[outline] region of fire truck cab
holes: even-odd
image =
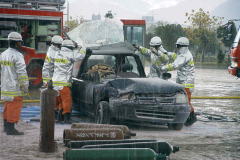
[[[231,75],[236,76],[239,78],[240,76],[240,27],[233,43],[232,47],[230,51],[231,64],[228,68],[228,70]]]
[[[62,11],[65,0],[5,0],[1,0],[0,5],[0,53],[7,49],[8,45],[7,37],[10,32],[15,31],[21,33],[23,40],[23,48],[22,48],[27,67],[28,74],[30,78],[30,86],[37,87],[41,85],[41,78],[42,76],[41,71],[50,40],[53,35],[62,35],[63,17],[63,13]]]
[[[121,19],[122,22],[124,26],[123,25],[124,36],[124,40],[127,41],[132,44],[136,44],[140,46],[145,46],[145,42],[146,28],[146,24],[145,20],[137,20],[125,19]]]

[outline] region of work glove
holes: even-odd
[[[132,44],[135,49],[139,50],[141,48],[136,44]]]
[[[150,50],[153,54],[158,55],[158,49],[157,51],[154,47],[150,47]]]
[[[48,85],[47,82],[43,81],[43,84],[41,88],[47,88]]]
[[[89,57],[92,55],[92,50],[90,48],[86,48],[86,56]]]
[[[165,66],[163,66],[159,68],[161,70],[159,71],[166,72],[167,71],[167,67]]]
[[[24,94],[24,95],[28,95],[29,94],[28,87],[24,85],[22,85],[21,84],[20,89]]]

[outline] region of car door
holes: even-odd
[[[93,93],[94,83],[88,80],[81,79],[75,78],[73,78],[72,93],[73,99],[75,106],[77,106],[79,110],[84,109],[84,112],[88,112],[87,113],[91,112],[93,105]]]

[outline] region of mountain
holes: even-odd
[[[231,19],[240,19],[240,11],[239,13],[240,7],[240,1],[238,0],[227,0],[227,1],[218,6],[213,12],[213,14],[219,16],[223,17],[228,20]]]
[[[70,5],[70,15],[75,18],[83,17],[89,19],[91,19],[92,14],[101,14],[102,18],[110,9],[114,13],[117,18],[137,19],[141,19],[142,17],[146,15],[150,16],[154,16],[155,20],[158,21],[160,20],[167,21],[174,23],[174,22],[183,24],[186,18],[185,15],[186,12],[190,12],[193,9],[203,8],[205,10],[212,11],[224,2],[230,0],[68,0]],[[66,14],[66,9],[65,12]]]
[[[221,4],[227,0],[190,0],[187,0],[183,1],[174,6],[167,8],[162,8],[153,10],[147,14],[152,15],[153,15],[156,21],[157,20],[166,21],[174,23],[178,23],[183,24],[186,19],[185,14],[187,12],[191,12],[191,10],[195,10],[201,8],[202,8],[206,11],[212,11],[220,5],[218,4]]]

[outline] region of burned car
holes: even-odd
[[[92,56],[84,58],[80,66],[77,76],[73,78],[72,93],[74,107],[88,115],[95,118],[96,123],[111,123],[112,120],[117,120],[118,122],[125,121],[136,124],[159,125],[168,125],[168,127],[178,130],[182,128],[184,123],[189,115],[189,109],[187,96],[182,86],[159,78],[147,78],[144,71],[144,68],[138,55],[134,53],[135,51],[134,47],[130,44],[123,42],[124,43],[119,43],[92,48]]]

